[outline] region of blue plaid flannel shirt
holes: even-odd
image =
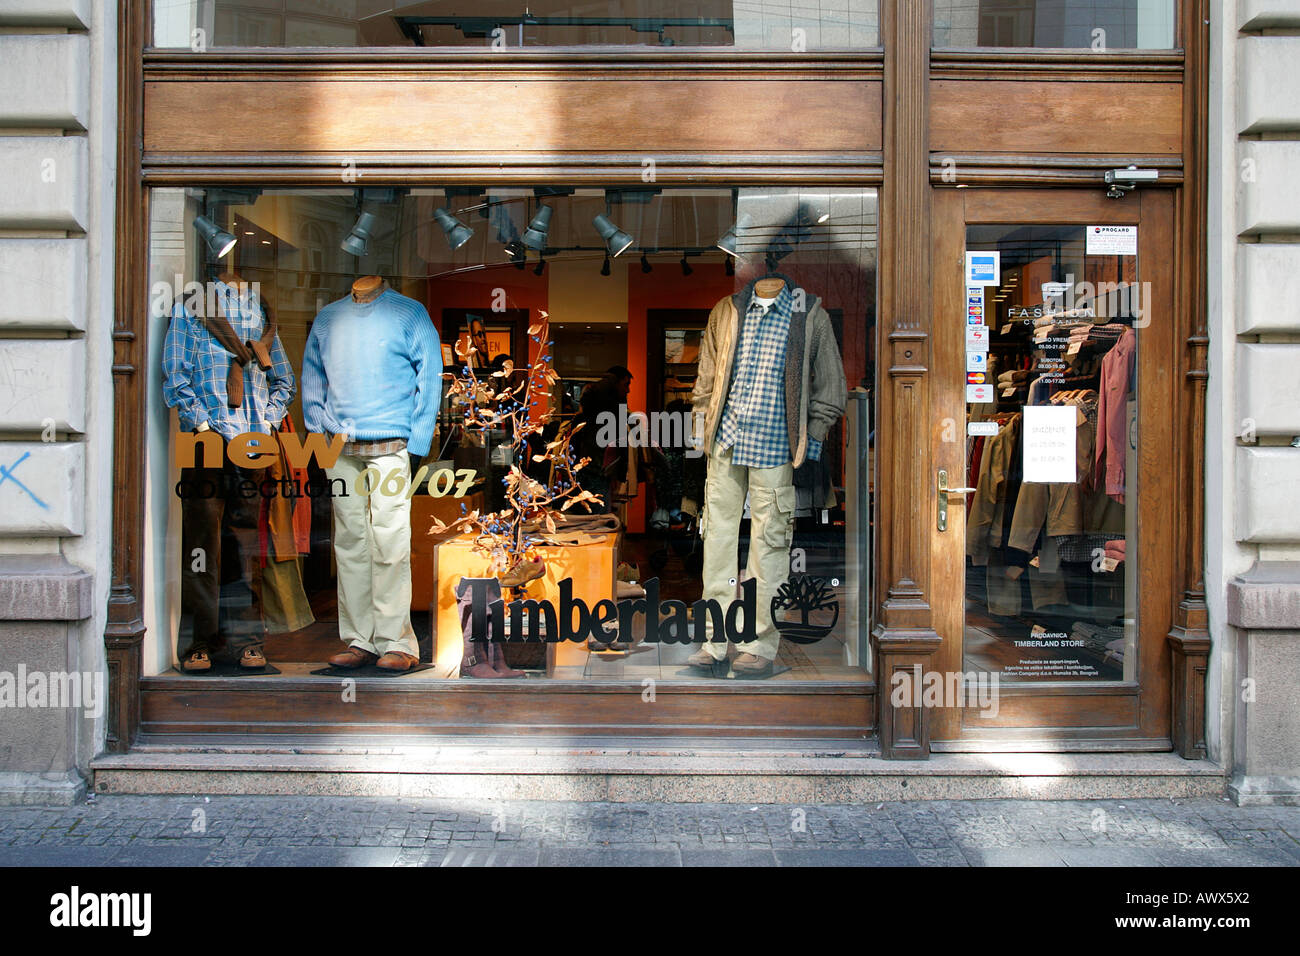
[[[247,432],[270,434],[282,421],[296,390],[294,373],[277,334],[271,349],[272,369],[264,372],[254,360],[244,368],[244,400],[239,409],[227,407],[226,376],[232,357],[208,331],[202,320],[193,316],[179,301],[175,304],[163,348],[164,403],[178,409],[181,429],[192,431],[204,422],[228,440]],[[224,283],[216,283],[217,312],[226,318],[242,341],[256,340],[263,332],[264,313],[253,294],[239,295],[237,289]]]
[[[777,467],[791,462],[785,402],[785,360],[794,295],[788,284],[766,311],[757,300],[752,301],[744,319],[736,349],[733,376],[717,433],[717,445],[720,449],[733,448],[732,465],[757,468]],[[817,460],[820,455],[820,443],[809,439],[807,458]]]

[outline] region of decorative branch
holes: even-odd
[[[571,427],[566,423],[541,454],[531,456],[533,463],[550,462],[548,483],[537,481],[512,462],[505,481],[507,508],[482,515],[476,510],[467,513],[462,502],[462,517],[448,525],[436,520],[430,534],[447,538],[455,532],[475,534],[474,550],[491,558],[489,574],[502,575],[538,557],[536,547],[546,543],[545,535],[555,533],[565,511],[585,503],[603,504],[601,497],[581,489],[576,475],[591,459],[577,459],[571,441],[583,426]],[[539,321],[528,328],[529,338],[537,347],[537,360],[529,368],[523,382],[511,388],[516,365],[510,359],[484,379],[475,374],[470,358],[477,352],[471,341],[464,351],[458,341],[455,354],[463,361],[446,394],[467,396],[469,402],[464,425],[468,431],[502,429],[511,436],[512,459],[517,462],[529,454],[530,439],[555,417],[535,411],[544,397],[548,402],[552,387],[560,378],[551,365],[548,312],[541,311]]]

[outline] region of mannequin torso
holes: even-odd
[[[353,284],[351,290],[353,301],[360,303],[364,303],[372,301],[380,295],[387,287],[385,280],[377,276],[369,276],[357,279]]]

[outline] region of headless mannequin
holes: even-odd
[[[758,281],[754,287],[754,300],[758,302],[765,311],[773,304],[785,286],[784,280],[777,278],[766,278]]]
[[[354,302],[365,303],[372,301],[387,289],[387,284],[383,278],[376,276],[358,278],[352,285],[351,294]]]

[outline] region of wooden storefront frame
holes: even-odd
[[[202,147],[205,116],[217,116],[237,83],[258,82],[267,96],[281,84],[334,84],[335,92],[372,82],[449,83],[506,84],[553,83],[561,96],[576,83],[615,82],[629,104],[653,103],[647,84],[716,84],[707,89],[761,90],[770,98],[718,149],[704,149],[708,135],[693,135],[654,151],[661,185],[855,185],[880,187],[878,410],[877,501],[892,503],[876,515],[874,673],[928,660],[942,643],[934,628],[929,536],[931,453],[895,455],[902,442],[929,430],[933,364],[932,287],[914,277],[931,275],[933,191],[955,167],[963,184],[1005,188],[1100,185],[1103,169],[1136,163],[1161,169],[1162,184],[1177,186],[1175,291],[1179,341],[1176,469],[1179,487],[1187,490],[1170,569],[1179,597],[1169,638],[1173,663],[1173,743],[1187,757],[1203,754],[1204,663],[1208,648],[1201,548],[1204,537],[1205,259],[1208,0],[1181,0],[1179,51],[1149,52],[930,50],[932,6],[929,0],[881,0],[882,50],[809,56],[676,50],[671,53],[573,50],[499,54],[402,50],[237,50],[195,54],[147,49],[149,3],[118,5],[119,123],[114,354],[115,407],[112,583],[106,634],[111,692],[107,750],[127,751],[141,727],[142,594],[145,502],[143,448],[145,412],[148,188],[157,185],[337,185],[340,161],[364,155],[367,184],[639,183],[650,136],[617,149],[516,149],[504,153],[414,150],[399,140],[380,151],[333,149],[230,150],[229,139]],[[1105,115],[1121,132],[1097,144],[1077,135],[1062,152],[1045,148],[1040,129],[999,130],[995,150],[983,149],[944,118],[969,104],[974,83],[989,89],[1033,90],[1035,104],[1056,95],[1066,122],[1105,88],[1109,103],[1131,103]],[[881,105],[847,131],[828,125],[830,147],[756,152],[752,136],[810,95],[823,117],[838,88]],[[873,693],[864,701],[886,757],[924,757],[930,752],[928,715],[895,710]],[[181,126],[153,123],[150,106],[170,111],[202,92]],[[153,693],[180,693],[174,678],[148,678]],[[1180,111],[1176,123],[1159,112],[1175,103]],[[195,146],[179,144],[187,125]]]

